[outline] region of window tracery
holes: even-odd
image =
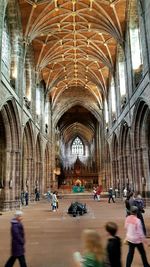
[[[84,153],[84,147],[82,142],[80,138],[78,137],[76,137],[73,142],[72,145],[71,150],[73,155],[83,155]]]

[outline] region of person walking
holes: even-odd
[[[87,229],[82,232],[83,247],[83,256],[78,252],[76,252],[73,254],[76,267],[104,267],[104,253],[100,236],[95,230],[91,229]]]
[[[143,264],[144,267],[150,267],[149,263],[148,263],[145,251],[143,244],[143,242],[146,242],[144,233],[143,232],[142,226],[141,222],[139,218],[137,218],[138,209],[136,206],[132,206],[130,209],[130,211],[131,215],[127,216],[125,221],[126,237],[126,242],[128,242],[128,246],[129,248],[126,263],[126,267],[130,267],[132,263],[134,255],[135,248],[137,248],[140,254]]]
[[[57,207],[57,198],[55,190],[52,195],[52,211],[55,212]]]
[[[101,185],[97,187],[96,192],[97,197],[97,201],[100,201],[100,195],[102,191],[102,186]]]
[[[128,193],[126,186],[123,191],[123,197],[126,198]]]
[[[23,218],[22,215],[23,215],[22,211],[18,210],[15,213],[15,218],[12,219],[11,224],[11,234],[12,242],[11,251],[11,255],[6,264],[5,263],[5,267],[12,267],[17,259],[19,260],[20,266],[21,267],[27,267],[27,266],[24,254],[25,254],[25,248],[24,250],[25,241],[24,230],[22,222],[21,222]]]
[[[25,196],[25,205],[28,206],[29,198],[29,194],[27,190],[26,190],[25,194],[24,198]]]
[[[107,259],[106,257],[106,262],[105,266],[112,267],[122,267],[121,260],[121,239],[115,234],[117,234],[118,228],[117,224],[113,222],[108,222],[105,226],[105,228],[108,234],[108,239],[106,249]]]
[[[38,188],[36,186],[35,191],[35,201],[39,201],[40,199],[40,194]]]
[[[146,229],[144,219],[142,213],[145,213],[144,207],[144,203],[140,194],[136,194],[132,192],[127,197],[125,201],[126,209],[126,216],[130,215],[130,210],[132,206],[136,206],[138,208],[137,217],[138,218],[141,220],[143,231],[146,237]]]
[[[130,192],[129,195],[129,203],[130,207],[135,206],[135,192]]]
[[[97,199],[96,188],[94,186],[93,191],[93,198],[94,200]]]
[[[146,237],[147,232],[146,234],[146,228],[144,220],[142,213],[145,213],[144,206],[144,202],[140,194],[137,194],[136,198],[135,199],[135,206],[139,207],[138,208],[138,210],[137,217],[141,220],[143,231]]]
[[[24,197],[25,199],[24,194],[25,196],[23,189],[21,192],[21,198],[20,196],[21,200],[21,204],[23,207],[24,203]]]
[[[113,195],[113,189],[111,188],[109,188],[108,195],[109,198],[108,201],[109,204],[111,199],[112,199],[112,202],[115,203],[115,201]]]

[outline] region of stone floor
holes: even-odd
[[[80,200],[87,203],[88,213],[82,216],[75,217],[75,218],[67,214],[67,209],[72,199],[64,199],[60,200],[59,212],[51,212],[49,204],[45,201],[34,203],[29,206],[24,208],[24,224],[26,236],[26,256],[28,267],[73,267],[72,255],[74,251],[81,251],[81,245],[80,238],[82,230],[86,228],[92,228],[97,230],[102,237],[104,245],[106,241],[106,233],[104,229],[104,226],[107,221],[114,221],[118,223],[119,227],[119,234],[123,240],[125,235],[124,226],[125,213],[124,206],[122,202],[108,204],[106,199],[101,200],[101,202],[96,202],[89,198],[89,199]],[[3,267],[10,254],[10,221],[13,215],[13,212],[8,212],[0,216],[0,267]],[[137,252],[134,259],[132,267],[138,267],[142,266],[141,260]],[[146,208],[145,219],[147,228],[150,228],[150,208]],[[127,252],[127,245],[123,245],[123,266],[125,266],[125,260]],[[148,258],[150,263],[150,254],[148,255],[150,248],[146,247]],[[19,266],[16,261],[15,267]]]

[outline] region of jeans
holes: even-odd
[[[138,250],[140,254],[143,264],[144,267],[150,267],[150,265],[148,263],[146,255],[143,244],[142,243],[136,244],[128,242],[129,248],[128,254],[127,256],[126,267],[130,267],[132,263],[135,249],[137,247]]]

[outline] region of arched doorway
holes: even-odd
[[[20,197],[20,136],[19,117],[16,105],[14,100],[9,100],[9,101],[5,103],[0,112],[0,139],[1,157],[3,157],[0,164],[1,165],[0,169],[1,173],[3,176],[1,179],[2,186],[1,193],[1,199],[4,199],[2,204],[2,208],[4,209],[8,209],[16,207],[16,205],[19,205]]]

